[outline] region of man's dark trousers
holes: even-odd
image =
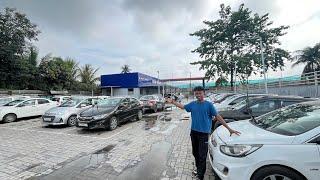
[[[192,147],[193,157],[194,155],[197,171],[198,178],[202,180],[204,177],[204,176],[206,169],[206,163],[208,148],[208,141],[209,135],[210,134],[206,133],[199,132],[192,130],[191,131],[190,137],[191,136]]]

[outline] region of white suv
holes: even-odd
[[[209,142],[209,159],[212,167],[218,176],[223,180],[294,180],[320,180],[320,101],[310,102],[297,104],[273,111],[255,119],[241,121],[229,123],[230,127],[241,132],[240,136],[234,135],[230,137],[228,131],[224,128],[220,127],[216,129],[211,136]]]

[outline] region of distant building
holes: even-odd
[[[158,93],[160,89],[161,94],[163,90],[162,84],[161,84],[159,79],[137,72],[132,73],[112,74],[106,75],[102,75],[101,78],[101,85],[102,93],[103,95],[114,96],[130,96],[139,97],[143,95],[155,94],[159,94]]]

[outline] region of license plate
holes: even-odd
[[[88,124],[84,123],[79,123],[78,126],[84,127],[88,127]]]
[[[51,118],[43,118],[43,121],[50,122],[51,122]]]

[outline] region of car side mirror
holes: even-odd
[[[248,108],[243,111],[243,113],[247,115],[248,115],[252,114],[252,109]]]

